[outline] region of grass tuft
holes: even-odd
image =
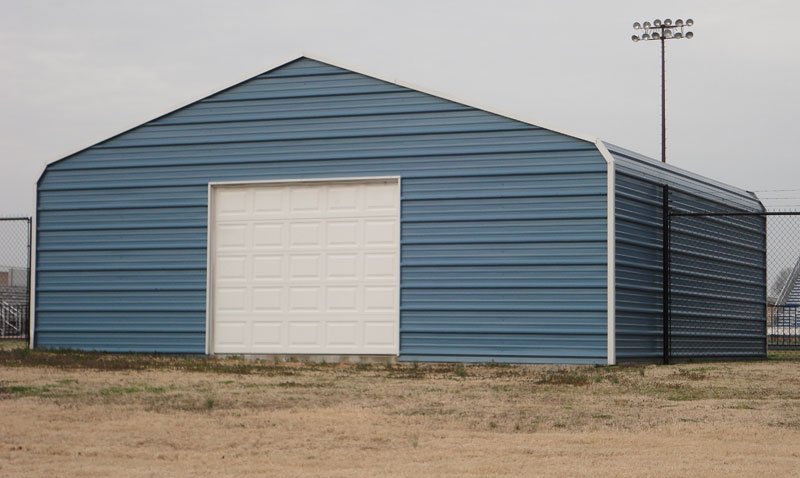
[[[466,369],[463,364],[459,363],[457,364],[456,364],[453,370],[454,375],[455,375],[462,378],[467,376],[467,372]]]
[[[562,369],[560,370],[554,370],[546,372],[542,375],[536,383],[551,385],[560,385],[583,386],[589,385],[591,381],[589,374],[581,370],[572,370]]]

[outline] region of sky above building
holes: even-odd
[[[1,0],[0,24],[0,216],[33,214],[35,181],[45,164],[258,73],[305,52],[385,78],[392,78],[567,130],[597,137],[656,158],[660,157],[660,55],[658,42],[631,42],[632,22],[668,18],[694,18],[694,39],[667,41],[667,156],[670,163],[748,190],[758,191],[769,207],[800,207],[800,162],[796,150],[800,101],[800,39],[792,25],[800,15],[800,3],[788,1],[564,1],[278,1],[24,1]]]

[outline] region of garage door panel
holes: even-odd
[[[379,252],[364,253],[364,269],[363,274],[366,279],[375,280],[393,280],[397,273],[398,267],[398,255],[394,253]]]
[[[396,292],[396,288],[393,286],[366,286],[364,292],[364,310],[368,312],[374,312],[381,311],[386,312],[395,310],[397,301]]]
[[[224,321],[219,323],[216,329],[216,342],[220,347],[233,348],[243,350],[247,348],[246,340],[247,336],[246,332],[247,322],[243,321]]]
[[[369,348],[382,348],[394,345],[397,334],[396,324],[392,321],[371,321],[363,323],[364,335],[364,347]]]
[[[285,244],[285,232],[286,226],[282,223],[255,223],[253,226],[253,249],[282,249]]]
[[[326,289],[326,301],[327,311],[332,312],[359,312],[360,296],[359,286],[353,285],[349,286],[328,286]]]
[[[359,236],[360,228],[360,222],[352,220],[330,220],[326,222],[326,244],[328,248],[357,248],[360,244]]]
[[[239,287],[218,287],[216,291],[216,299],[215,304],[218,311],[245,311],[248,309],[247,296],[247,291],[246,287],[241,286]]]
[[[322,280],[322,267],[323,263],[321,254],[311,254],[297,253],[288,256],[289,270],[289,280],[293,281],[304,280]]]
[[[245,249],[247,245],[247,237],[248,229],[247,225],[237,224],[223,224],[218,228],[217,243],[217,251],[237,250],[240,251]]]
[[[322,216],[323,206],[323,197],[326,188],[314,185],[299,185],[290,187],[290,196],[289,211],[294,215],[298,217],[303,214],[312,214],[318,217]]]
[[[253,191],[253,218],[276,218],[285,217],[288,210],[287,190],[284,188],[258,188]]]
[[[289,224],[289,249],[306,249],[311,248],[316,249],[320,249],[322,245],[322,233],[323,229],[321,224],[317,221],[313,222],[297,222]]]
[[[360,323],[353,321],[347,321],[343,322],[326,322],[326,346],[345,347],[356,349],[361,341],[359,336]]]
[[[385,247],[394,248],[397,244],[397,240],[396,221],[392,220],[374,219],[369,219],[364,221],[364,245],[368,248],[381,248]]]
[[[309,311],[322,311],[322,297],[321,286],[303,286],[301,287],[289,287],[289,304],[288,311],[290,314],[296,312],[305,313]]]
[[[337,186],[329,186],[326,205],[328,214],[353,214],[358,212],[361,201],[362,189],[362,185],[341,185]]]
[[[288,323],[289,337],[288,347],[322,347],[322,335],[321,331],[322,325],[320,321],[311,321],[307,322],[299,321],[292,321]]]
[[[332,281],[343,280],[357,280],[359,271],[359,254],[355,253],[328,253],[326,256],[326,280]]]
[[[253,353],[258,353],[257,350],[262,349],[267,350],[282,346],[285,342],[284,335],[285,324],[280,321],[262,321],[254,320],[251,328],[252,340],[252,349]]]
[[[213,294],[214,350],[221,353],[396,354],[398,349],[399,315],[398,305],[399,277],[399,187],[396,181],[380,181],[372,183],[329,183],[281,184],[221,187],[214,192],[214,290]]]
[[[365,197],[364,208],[374,213],[381,212],[391,213],[397,210],[396,198],[397,192],[394,188],[387,188],[382,184],[368,184],[364,186]]]
[[[284,255],[262,255],[254,254],[249,258],[252,263],[253,271],[252,279],[257,281],[262,280],[283,280],[284,276],[283,272],[285,259]]]
[[[267,311],[272,312],[279,312],[285,310],[284,287],[252,287],[252,310],[258,312],[263,312]]]
[[[215,198],[216,203],[215,208],[217,216],[220,220],[239,218],[246,218],[248,211],[248,199],[249,191],[245,190],[229,189],[227,190],[220,190]]]
[[[215,270],[216,273],[215,278],[218,284],[224,281],[245,281],[247,278],[247,257],[243,255],[233,256],[218,256],[217,263]]]

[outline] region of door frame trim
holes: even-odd
[[[394,356],[399,356],[400,346],[400,322],[401,272],[402,248],[400,244],[402,220],[401,212],[402,206],[402,194],[401,175],[379,176],[316,178],[305,178],[270,180],[218,181],[209,182],[207,186],[207,210],[206,283],[205,355],[214,355],[213,342],[213,311],[214,271],[215,255],[213,254],[215,242],[214,231],[214,212],[215,208],[214,191],[218,187],[272,185],[285,184],[309,184],[374,182],[390,180],[396,181],[398,189],[397,225],[396,238],[398,248],[397,271],[397,326],[397,341]]]

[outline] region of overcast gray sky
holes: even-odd
[[[499,1],[199,1],[0,1],[0,215],[32,215],[34,183],[42,165],[266,69],[291,56],[307,52],[384,77],[394,78],[569,130],[595,136],[654,157],[660,154],[659,42],[631,42],[632,22],[658,18],[695,18],[695,39],[667,42],[668,160],[675,165],[751,190],[800,188],[800,167],[796,151],[800,99],[800,38],[794,25],[800,16],[800,3],[789,1]],[[768,200],[770,205],[800,205],[800,199]],[[800,191],[763,194],[767,197],[800,197]]]

